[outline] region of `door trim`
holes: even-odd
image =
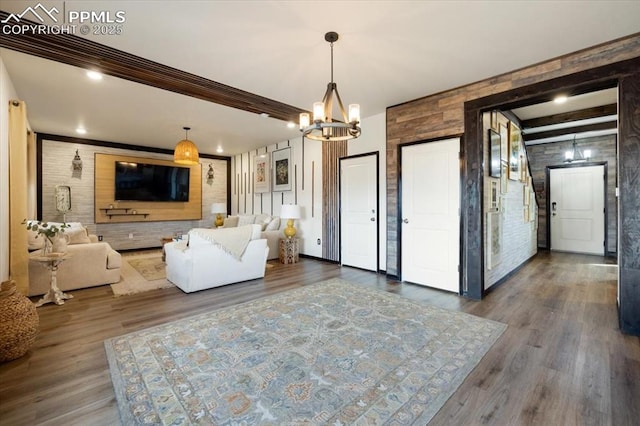
[[[608,161],[599,161],[597,162],[589,162],[574,164],[551,165],[546,167],[545,172],[545,187],[547,188],[546,195],[546,229],[546,239],[547,243],[545,248],[549,250],[551,249],[551,211],[549,207],[551,202],[550,185],[550,173],[551,169],[565,169],[596,166],[603,166],[604,172],[604,225],[604,249],[603,251],[605,256],[610,256],[610,253],[608,249],[608,231],[608,216],[609,212],[607,206],[607,195],[608,173]]]
[[[338,223],[342,224],[342,161],[363,157],[371,156],[375,156],[376,174],[376,254],[376,273],[380,273],[380,213],[380,200],[379,175],[380,171],[379,156],[379,150],[371,152],[353,155],[339,158],[339,171],[338,192],[339,208]],[[338,239],[339,237],[338,263],[342,266],[342,227],[339,225]]]
[[[464,146],[462,133],[450,136],[446,136],[402,144],[397,144],[397,180],[398,184],[397,193],[397,204],[398,213],[396,218],[397,240],[397,276],[388,275],[394,279],[401,280],[402,274],[402,219],[403,215],[402,206],[403,195],[402,164],[402,148],[410,146],[443,141],[451,139],[459,139],[459,183],[460,187],[459,196],[459,204],[460,208],[459,221],[459,230],[458,253],[459,257],[458,276],[458,295],[466,295],[466,289],[463,288],[463,282],[462,278],[463,274],[463,217],[462,213],[463,187],[463,175],[462,171],[464,156]]]

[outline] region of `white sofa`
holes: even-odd
[[[226,228],[241,226],[248,224],[259,224],[261,227],[261,238],[267,239],[267,245],[269,250],[267,260],[279,259],[279,240],[284,238],[284,229],[287,222],[276,216],[271,216],[267,214],[259,214],[255,215],[243,214],[242,215],[230,216],[226,218],[223,227]]]
[[[266,239],[260,237],[261,227],[255,224],[236,228],[206,229],[199,228],[190,230],[188,234],[188,241],[172,242],[164,245],[166,257],[166,275],[168,280],[187,293],[264,277],[268,251]],[[242,253],[237,250],[231,251],[224,245],[224,241],[241,241],[247,234],[247,227],[250,236]]]
[[[64,233],[70,236],[70,243],[66,250],[72,256],[61,264],[57,272],[57,285],[63,291],[65,291],[120,282],[121,262],[121,255],[106,242],[99,242],[96,235],[90,234],[80,223],[72,223]],[[29,296],[35,296],[44,294],[50,289],[50,271],[39,262],[29,261]],[[29,241],[30,257],[38,256],[42,254],[43,237],[36,238],[34,231],[29,231]]]

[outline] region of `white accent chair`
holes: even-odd
[[[197,228],[188,232],[188,247],[186,242],[173,242],[165,244],[166,262],[166,275],[168,280],[187,293],[264,277],[265,273],[268,250],[266,239],[260,238],[261,229],[259,225],[250,225],[252,229],[252,235],[241,256],[237,258],[222,247],[203,237],[203,230]],[[237,232],[232,229],[204,230],[211,232]]]

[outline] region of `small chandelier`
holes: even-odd
[[[572,145],[572,150],[565,151],[565,158],[564,163],[573,163],[584,162],[588,161],[591,157],[591,150],[585,150],[584,153],[579,149],[577,148],[576,137],[575,134]]]
[[[192,141],[188,140],[188,132],[190,129],[190,127],[182,127],[185,131],[185,139],[178,142],[175,148],[174,153],[174,162],[181,164],[190,165],[194,165],[199,163],[199,157],[198,150],[196,146]]]
[[[214,177],[214,169],[213,169],[211,164],[209,164],[208,169],[207,176],[207,180],[209,181],[213,181]]]
[[[327,32],[324,39],[331,44],[331,80],[328,85],[322,102],[315,102],[313,105],[313,121],[311,124],[309,113],[300,113],[299,126],[303,136],[313,140],[326,141],[343,141],[353,139],[359,137],[361,133],[360,122],[360,108],[359,104],[350,104],[348,108],[348,117],[337,89],[337,85],[333,80],[333,43],[337,41],[340,36],[335,32]],[[332,116],[333,104],[333,98],[334,92],[340,111],[342,121],[334,121]]]

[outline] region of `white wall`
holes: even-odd
[[[231,209],[232,214],[258,214],[262,213],[279,216],[282,204],[297,204],[301,206],[302,218],[296,222],[297,235],[300,239],[300,254],[322,258],[322,245],[317,244],[318,239],[322,240],[322,157],[321,142],[305,139],[304,144],[304,162],[301,136],[297,134],[295,138],[235,156],[231,163],[232,172],[231,183],[232,204]],[[272,152],[290,147],[292,163],[291,169],[292,175],[292,191],[255,193],[253,186],[255,157],[266,152],[271,156]]]
[[[10,99],[19,99],[12,82],[1,58],[0,59],[0,278],[3,282],[9,278],[9,175],[8,170],[9,164],[8,157],[9,153],[8,132],[8,104]]]
[[[232,203],[231,210],[232,214],[257,214],[264,213],[278,216],[281,204],[297,203],[302,208],[302,219],[295,224],[301,242],[300,254],[322,258],[322,245],[317,244],[318,239],[322,242],[322,142],[304,139],[304,164],[302,157],[302,138],[296,133],[295,138],[235,156],[231,161],[232,173]],[[386,269],[386,165],[386,114],[383,113],[363,120],[362,125],[362,137],[348,142],[348,156],[375,152],[379,152],[380,192],[380,254],[380,269]],[[294,184],[292,191],[280,192],[254,193],[253,184],[254,157],[266,152],[270,154],[275,150],[290,147],[292,152]]]
[[[358,138],[348,142],[348,156],[378,152],[379,190],[379,203],[378,207],[379,217],[379,266],[381,270],[386,270],[386,258],[387,238],[386,231],[387,213],[386,208],[387,204],[386,183],[386,113],[383,113],[364,119],[362,123],[362,135]]]

